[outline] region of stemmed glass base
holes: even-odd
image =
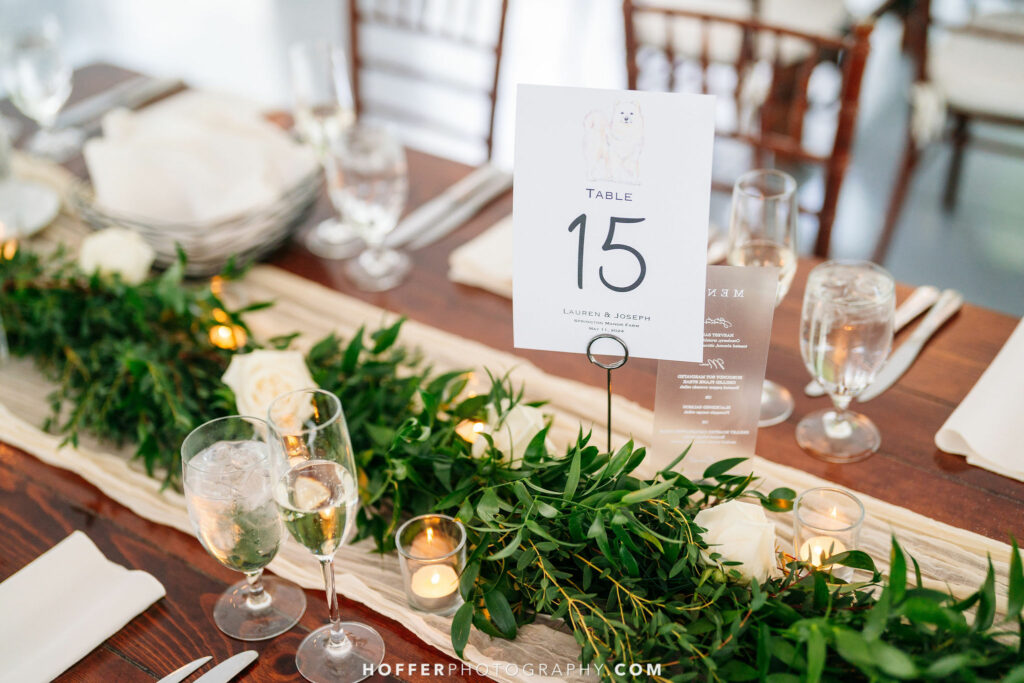
[[[314,683],[355,683],[372,675],[383,661],[385,645],[377,631],[367,625],[353,622],[341,622],[340,626],[345,634],[346,640],[337,645],[331,643],[332,625],[326,625],[310,633],[300,645],[296,654],[296,665],[301,675]]]
[[[356,255],[363,247],[362,241],[352,227],[335,218],[330,218],[321,222],[308,233],[305,240],[305,246],[312,253],[322,258],[329,259],[346,259]]]
[[[30,137],[25,147],[28,152],[36,156],[59,162],[65,161],[79,152],[82,146],[84,137],[81,131],[75,128],[52,129],[42,128]]]
[[[359,288],[365,291],[383,291],[391,289],[401,283],[411,268],[411,260],[408,255],[396,250],[384,248],[370,248],[363,252],[358,257],[347,262],[345,272]]]
[[[291,629],[302,616],[306,608],[306,598],[302,589],[291,583],[277,578],[264,576],[261,580],[264,590],[262,597],[250,600],[250,583],[246,579],[232,586],[218,599],[213,612],[214,620],[220,630],[231,637],[246,641],[258,641],[273,638]]]
[[[881,441],[879,430],[866,416],[853,412],[829,408],[812,413],[801,420],[796,429],[797,442],[803,449],[819,459],[835,463],[847,463],[860,461],[870,456],[879,449]]]
[[[785,387],[766,379],[762,387],[760,417],[759,415],[758,427],[768,427],[782,423],[791,415],[794,409],[794,401],[792,395]]]

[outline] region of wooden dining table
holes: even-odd
[[[84,531],[112,561],[153,574],[166,587],[167,595],[60,676],[61,681],[137,681],[158,679],[189,661],[210,654],[217,662],[246,649],[258,649],[260,658],[241,678],[252,681],[299,680],[293,655],[305,634],[328,621],[323,591],[307,591],[308,609],[296,628],[270,641],[246,644],[223,635],[212,621],[212,607],[221,592],[240,577],[211,558],[194,537],[137,516],[73,472],[46,465],[25,452],[5,444],[0,433],[0,581],[6,578],[76,529]],[[966,305],[928,344],[918,360],[893,388],[858,408],[878,425],[882,435],[881,451],[860,463],[840,465],[812,459],[797,446],[793,430],[802,416],[827,404],[828,398],[808,398],[800,389],[810,380],[799,353],[798,330],[803,289],[814,259],[801,259],[792,289],[775,312],[767,376],[792,390],[797,409],[785,423],[758,432],[758,454],[946,523],[1000,540],[1024,536],[1024,484],[969,465],[961,457],[943,453],[934,444],[935,433],[981,375],[1016,326],[1016,319],[975,305]],[[269,259],[272,264],[369,303],[521,357],[549,373],[598,386],[605,376],[582,356],[513,349],[511,301],[479,289],[454,283],[447,278],[450,251],[512,212],[509,192],[443,239],[411,254],[414,266],[406,281],[388,293],[361,293],[346,279],[342,262],[317,258],[303,247],[302,235],[334,211],[323,195],[292,240]],[[470,681],[483,679],[476,672],[460,670],[457,661],[423,643],[403,625],[343,599],[342,617],[371,624],[384,636],[391,675],[370,680],[438,680],[421,672],[397,673],[397,664],[457,665],[443,680]],[[409,149],[410,210],[420,205],[471,171],[471,167]],[[657,362],[637,358],[615,374],[615,392],[653,409]],[[127,77],[130,73],[107,65],[93,65],[77,71],[73,99],[98,92]],[[79,156],[65,165],[84,177],[84,163]],[[912,288],[899,284],[898,295],[902,300]],[[6,101],[0,110],[13,115]]]

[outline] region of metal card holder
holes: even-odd
[[[586,349],[586,354],[589,362],[606,370],[607,412],[607,444],[608,452],[612,453],[612,393],[611,389],[612,371],[625,365],[629,358],[628,346],[622,339],[615,335],[606,333],[595,335],[588,343]],[[622,347],[623,357],[607,364],[597,360],[592,351],[594,343],[602,339],[609,339],[618,343]]]

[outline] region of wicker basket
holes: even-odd
[[[135,230],[155,250],[157,266],[167,266],[177,258],[177,246],[181,246],[188,258],[186,271],[189,276],[209,276],[221,271],[231,257],[240,263],[250,262],[267,255],[283,243],[293,229],[306,218],[318,195],[320,184],[319,169],[305,177],[271,204],[233,218],[212,223],[164,223],[112,213],[95,204],[92,189],[87,183],[79,183],[70,192],[70,203],[83,220],[96,230],[117,226]]]

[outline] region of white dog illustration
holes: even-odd
[[[643,119],[639,104],[634,101],[618,101],[615,106],[610,119],[604,111],[593,110],[584,117],[584,153],[589,180],[607,180],[635,185],[640,183],[640,159],[643,143]]]

